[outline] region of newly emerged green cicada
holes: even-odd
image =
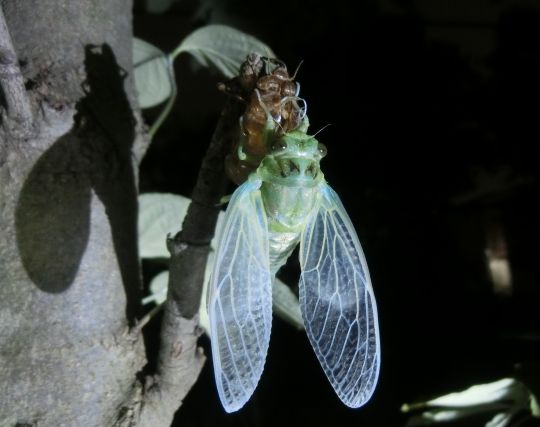
[[[226,411],[230,413],[241,408],[253,393],[262,373],[268,348],[272,321],[272,284],[276,273],[299,243],[301,274],[299,286],[301,311],[308,336],[317,357],[339,398],[350,407],[360,407],[370,399],[377,382],[380,365],[379,331],[376,304],[365,258],[355,230],[339,198],[326,182],[319,163],[326,154],[326,148],[307,132],[308,121],[306,117],[299,128],[274,137],[269,143],[269,151],[258,167],[234,193],[229,203],[219,238],[209,289],[209,302],[208,306],[215,377],[220,398]]]

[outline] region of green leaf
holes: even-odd
[[[278,279],[276,279],[273,285],[273,310],[275,314],[299,330],[304,328],[298,300],[296,296],[289,287]],[[207,303],[208,285],[215,256],[215,251],[210,251],[205,271],[204,281],[199,311],[199,324],[208,336],[210,335],[210,329],[207,308]],[[150,290],[151,294],[143,299],[142,303],[147,304],[153,302],[158,305],[162,303],[166,300],[169,276],[169,271],[163,271],[153,278],[150,284]]]
[[[166,193],[147,193],[139,196],[139,207],[138,230],[140,257],[145,258],[169,258],[169,253],[166,246],[166,235],[176,233],[180,228],[191,200],[183,196]],[[300,330],[304,328],[299,305],[298,299],[289,287],[278,279],[275,279],[272,289],[273,295],[273,309],[276,315]],[[166,300],[168,281],[168,271],[164,271],[156,276],[150,284],[151,295],[143,299],[143,305],[154,301],[157,305]],[[206,307],[207,288],[214,260],[215,252],[211,249],[207,262],[201,302],[199,313],[199,322],[208,335],[209,323]],[[211,247],[216,248],[217,239],[223,220],[224,212],[219,213],[214,239],[211,242]]]
[[[183,221],[192,200],[184,196],[167,193],[146,193],[139,196],[139,207],[138,228],[139,246],[140,256],[143,258],[169,258],[170,255],[166,246],[166,239],[168,234],[174,234],[180,230]],[[215,248],[217,236],[223,221],[224,212],[220,212],[217,221],[215,235],[210,245]]]
[[[513,417],[520,412],[519,410],[515,410],[507,413],[500,413],[495,415],[491,420],[486,423],[485,427],[510,427]]]
[[[147,108],[152,107],[161,103],[170,97],[173,91],[173,87],[170,64],[167,55],[156,47],[140,39],[133,38],[133,47],[134,79],[137,94],[137,98],[141,108]]]
[[[512,378],[506,378],[490,383],[474,385],[464,391],[451,393],[431,400],[425,403],[429,406],[456,408],[485,404],[489,404],[499,401],[521,403],[528,402],[529,396],[529,392],[523,384]]]
[[[532,415],[538,418],[540,418],[540,406],[537,399],[535,394],[531,392],[530,410],[531,410]]]
[[[182,42],[171,55],[174,59],[179,54],[183,52],[187,52],[194,56],[197,61],[204,66],[213,66],[219,70],[226,78],[234,78],[238,73],[241,65],[245,60],[247,55],[253,52],[260,54],[267,57],[275,57],[275,55],[267,45],[254,37],[230,27],[222,25],[209,25],[196,30],[187,37]]]
[[[208,315],[207,306],[208,286],[214,262],[215,257],[215,253],[212,249],[209,253],[205,271],[203,287],[199,309],[198,313],[199,317],[199,324],[203,329],[208,336],[210,336],[210,324]]]
[[[174,234],[179,231],[191,200],[185,197],[177,195],[165,193],[147,193],[139,196],[139,207],[138,230],[140,257],[145,258],[169,258],[170,255],[166,246],[166,239],[168,234]]]
[[[142,301],[143,304],[147,304],[153,301],[157,306],[165,301],[167,296],[169,273],[167,270],[160,273],[153,278],[150,284],[150,291],[151,295],[144,298]]]
[[[160,273],[151,280],[150,287],[150,291],[151,295],[147,296],[142,301],[143,304],[147,304],[153,302],[158,305],[166,301],[169,278],[169,271],[167,270]],[[214,258],[214,252],[210,251],[206,267],[200,305],[198,313],[199,317],[199,324],[208,336],[210,335],[210,327],[207,309],[207,290]]]
[[[180,228],[191,200],[183,196],[166,193],[147,193],[139,196],[139,210],[138,229],[140,254],[142,258],[169,258],[169,253],[166,247],[166,235],[176,233]],[[273,285],[273,309],[275,314],[298,329],[304,329],[298,299],[289,287],[277,278]],[[157,275],[150,284],[151,295],[143,299],[143,305],[154,301],[157,305],[166,300],[168,281],[168,270]],[[211,250],[207,261],[201,303],[199,311],[199,322],[208,335],[209,323],[206,307],[207,288],[210,277],[215,255],[215,250]],[[211,248],[216,248],[217,238],[223,222],[224,213],[220,212],[217,223],[215,236],[211,243]]]
[[[289,286],[288,286],[280,280],[276,278],[274,281],[272,288],[273,310],[275,314],[298,329],[299,330],[303,330],[304,326],[299,303],[297,296],[292,291]]]
[[[402,405],[402,412],[414,412],[422,409],[421,415],[415,415],[407,422],[406,427],[416,427],[450,422],[484,414],[488,415],[493,414],[493,418],[487,423],[485,427],[508,427],[513,415],[520,411],[529,409],[531,400],[535,398],[523,383],[513,378],[506,378],[490,383],[475,385],[463,391],[452,393],[424,402]]]

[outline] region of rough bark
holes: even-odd
[[[230,143],[222,120],[203,166],[190,213],[191,222],[183,238],[171,241],[173,259],[171,277],[184,277],[183,285],[171,286],[163,321],[157,373],[144,377],[140,375],[146,362],[141,334],[142,325],[135,320],[140,299],[140,280],[136,232],[137,202],[137,168],[147,146],[135,100],[132,76],[131,0],[80,0],[76,1],[0,0],[0,237],[0,409],[0,426],[167,426],[199,374],[205,359],[197,345],[199,330],[195,314],[199,301],[205,263],[218,212],[217,204],[224,187],[222,160],[224,144]],[[229,125],[238,118],[228,115]]]
[[[129,334],[129,324],[133,322],[140,286],[136,239],[136,165],[146,146],[133,110],[134,92],[129,74],[131,69],[131,0],[44,1],[40,0],[5,0],[0,2],[11,40],[3,38],[0,48],[8,52],[11,44],[18,60],[3,61],[16,73],[1,74],[0,174],[0,352],[0,426],[111,426],[145,359],[140,334]],[[21,86],[16,74],[19,66],[25,83],[28,103],[21,97]],[[13,132],[13,122],[25,122],[24,132]]]
[[[11,133],[18,130],[28,130],[25,126],[31,124],[33,120],[30,102],[26,94],[23,77],[18,62],[18,60],[2,9],[0,7],[0,84],[5,102],[5,107],[4,120],[8,128]]]

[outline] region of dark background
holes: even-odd
[[[162,14],[149,13],[146,0],[135,2],[135,34],[169,52],[192,30],[209,23],[227,24],[250,33],[267,43],[292,70],[303,60],[297,79],[302,85],[301,94],[307,101],[312,133],[331,123],[317,138],[329,148],[322,165],[328,183],[338,192],[356,227],[366,253],[379,306],[382,347],[381,379],[371,402],[357,411],[341,405],[318,364],[305,335],[276,318],[265,371],[252,400],[238,413],[228,416],[220,406],[210,361],[176,417],[178,426],[238,426],[313,425],[404,426],[408,417],[400,413],[400,405],[515,375],[531,388],[540,389],[540,303],[538,177],[540,122],[540,1],[455,0],[259,1],[204,1],[178,1]],[[187,54],[177,60],[178,99],[173,113],[157,135],[143,163],[140,180],[142,192],[169,192],[190,195],[201,160],[226,97],[215,89],[220,77],[215,71],[200,68]],[[511,285],[495,287],[488,265],[494,258],[510,266]],[[289,284],[297,281],[296,260],[283,272]],[[148,122],[155,120],[159,107],[145,112]],[[484,419],[474,419],[458,425],[484,425]],[[149,329],[149,341],[157,344],[157,339]],[[512,425],[534,425],[524,419]],[[201,340],[209,356],[208,339]]]

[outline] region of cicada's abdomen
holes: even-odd
[[[299,127],[305,114],[305,110],[300,106],[298,96],[299,86],[289,75],[285,66],[281,63],[268,74],[262,69],[250,92],[240,97],[246,101],[246,109],[240,121],[240,137],[226,160],[226,172],[230,179],[238,184],[243,183],[247,178],[260,164],[263,158],[268,154],[275,137],[289,132]],[[243,79],[253,84],[252,75],[249,80]],[[243,89],[249,89],[249,85],[244,84]]]

